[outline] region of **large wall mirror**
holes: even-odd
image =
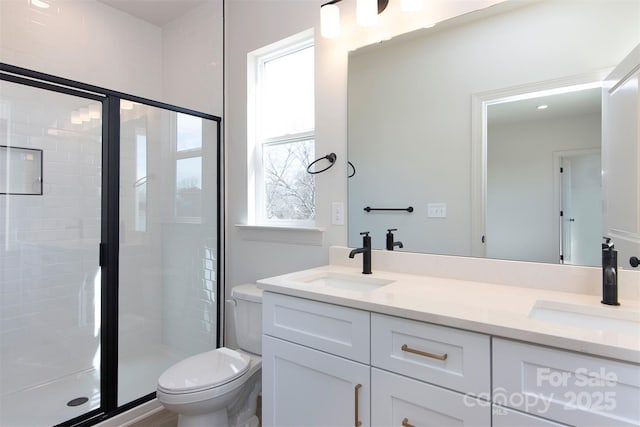
[[[349,246],[361,246],[361,231],[371,231],[375,249],[384,249],[386,229],[395,229],[395,240],[403,242],[403,251],[583,265],[599,265],[603,226],[603,199],[601,158],[603,154],[601,120],[602,81],[640,42],[640,1],[596,1],[545,0],[541,1],[509,1],[438,24],[432,28],[403,35],[377,45],[364,47],[350,53],[348,84],[348,158],[356,172],[349,180]],[[634,160],[637,171],[638,151],[621,155]],[[638,183],[630,182],[631,192],[636,195]],[[633,214],[639,224],[637,206]]]

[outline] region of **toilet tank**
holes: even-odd
[[[234,316],[236,340],[240,349],[254,354],[261,355],[262,323],[262,295],[263,291],[254,284],[245,284],[233,287],[231,291],[231,298],[235,301]]]

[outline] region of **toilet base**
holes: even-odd
[[[177,427],[228,427],[228,420],[227,409],[224,408],[218,411],[210,413],[190,415],[179,414]]]

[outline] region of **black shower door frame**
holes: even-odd
[[[221,139],[221,131],[222,119],[217,116],[141,97],[99,87],[0,62],[0,79],[10,82],[94,100],[102,103],[102,164],[101,237],[99,263],[101,270],[101,318],[100,407],[75,418],[57,425],[56,427],[85,426],[93,425],[154,399],[156,395],[155,391],[118,407],[118,344],[120,208],[119,204],[120,190],[120,101],[125,100],[217,122],[216,149],[218,175],[216,181],[217,237],[217,275],[216,346],[220,347],[223,326],[221,321],[223,310],[224,268],[224,219],[223,198],[224,178],[223,145]]]

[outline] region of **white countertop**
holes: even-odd
[[[374,270],[367,278],[393,280],[391,284],[369,291],[358,291],[306,284],[299,279],[318,273],[331,272],[358,277],[363,276],[358,268],[336,265],[326,266],[259,280],[257,285],[264,290],[329,303],[477,332],[632,362],[640,364],[640,334],[626,334],[622,332],[574,326],[533,319],[528,316],[537,301],[549,301],[591,307],[595,310],[615,310],[634,315],[640,312],[640,301],[620,299],[621,307],[611,307],[602,305],[598,296],[576,293],[494,284],[464,280]]]

